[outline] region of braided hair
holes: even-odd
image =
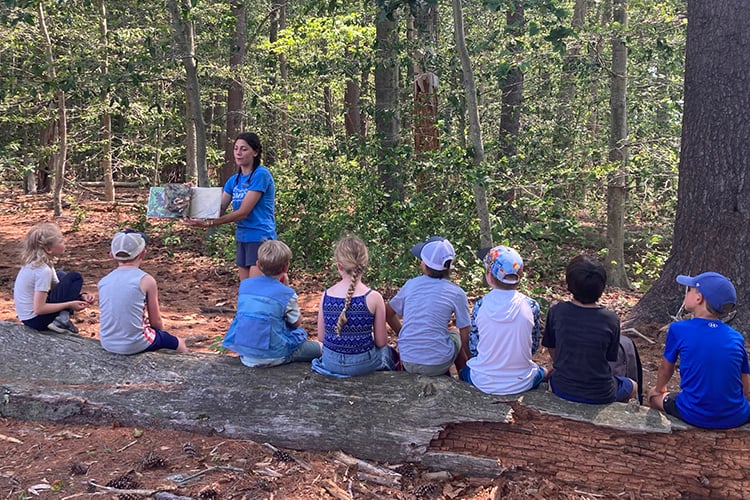
[[[351,302],[351,299],[357,284],[360,280],[369,261],[369,256],[367,248],[364,242],[360,238],[353,236],[348,236],[339,240],[335,246],[334,255],[336,263],[340,265],[343,271],[351,276],[351,281],[346,296],[344,306],[337,321],[336,328],[337,335],[340,335],[341,330],[347,321],[346,313]]]

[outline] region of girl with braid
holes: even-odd
[[[323,344],[322,357],[312,361],[312,369],[319,373],[342,378],[363,375],[376,371],[397,369],[398,353],[387,344],[387,334],[384,299],[381,294],[371,289],[361,281],[369,259],[367,247],[359,237],[347,236],[337,242],[334,252],[336,267],[341,279],[323,293],[319,309],[317,326],[318,338]]]

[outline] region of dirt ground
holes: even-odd
[[[0,499],[104,497],[125,499],[153,497],[159,491],[199,499],[400,498],[488,499],[541,497],[536,493],[544,490],[544,498],[597,498],[603,495],[586,492],[592,488],[583,477],[580,487],[564,486],[529,472],[515,472],[513,476],[491,479],[435,476],[409,464],[378,464],[395,468],[404,474],[401,487],[358,480],[356,468],[343,462],[334,454],[275,449],[260,443],[171,431],[120,427],[115,421],[107,428],[18,421],[0,418]],[[108,256],[109,240],[118,229],[131,226],[137,221],[147,191],[118,189],[118,204],[104,203],[96,188],[82,188],[69,198],[63,217],[53,218],[50,195],[25,196],[18,187],[0,187],[0,321],[16,321],[12,299],[12,284],[18,269],[19,244],[26,231],[38,221],[58,222],[66,236],[67,250],[57,268],[81,271],[85,280],[85,291],[96,293],[96,282],[114,267]],[[203,231],[176,224],[165,230],[167,221],[149,220],[154,226],[144,269],[155,276],[160,288],[160,300],[167,330],[185,339],[192,350],[213,352],[232,319],[232,313],[221,310],[235,308],[237,277],[233,263],[217,261],[203,254]],[[322,288],[322,277],[303,276],[291,270],[291,284],[299,292],[304,328],[314,333],[317,304]],[[643,361],[645,386],[654,380],[663,340],[652,344],[635,335],[635,340]],[[640,297],[636,292],[609,292],[602,301],[623,316]],[[76,315],[75,322],[82,336],[97,337],[99,309],[95,306]],[[546,352],[538,353],[539,362],[550,365]],[[558,284],[548,284],[558,295],[565,292]]]

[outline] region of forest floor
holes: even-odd
[[[148,498],[158,490],[200,499],[395,498],[493,499],[498,498],[589,498],[616,497],[612,492],[598,492],[583,476],[579,485],[556,484],[555,479],[524,471],[494,479],[465,477],[437,478],[407,464],[379,464],[392,467],[401,466],[405,483],[399,488],[357,480],[356,470],[329,453],[282,450],[276,451],[262,443],[164,430],[120,427],[116,422],[104,427],[20,421],[0,418],[0,499],[57,498],[85,498],[98,495],[117,499],[117,493],[105,490],[106,485],[136,490],[141,496],[119,494],[119,498]],[[11,290],[18,268],[20,243],[27,230],[38,221],[53,221],[62,227],[68,247],[57,268],[82,272],[85,291],[96,293],[96,282],[115,266],[108,256],[110,238],[116,231],[137,221],[148,190],[119,189],[117,204],[103,203],[101,194],[83,186],[70,198],[62,216],[54,219],[50,195],[26,196],[19,188],[0,187],[0,321],[16,321]],[[170,332],[185,339],[191,350],[218,353],[215,348],[230,324],[236,299],[237,277],[233,263],[217,261],[204,253],[203,231],[178,224],[169,227],[169,238],[152,237],[143,268],[158,280],[164,324]],[[305,329],[315,333],[317,306],[324,280],[322,276],[305,276],[292,268],[289,279],[299,295]],[[637,335],[633,337],[643,361],[645,386],[652,385],[660,359],[663,339],[656,338],[659,332],[645,332],[657,341],[652,344]],[[601,301],[623,317],[639,298],[640,293],[610,289]],[[74,317],[81,336],[97,338],[99,319],[96,305]],[[547,300],[565,299],[565,288],[558,283],[549,283],[554,295]],[[542,348],[537,360],[549,367],[549,358]],[[150,221],[156,226],[167,221]]]

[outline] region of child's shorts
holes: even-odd
[[[152,328],[154,335],[154,340],[149,347],[140,352],[146,352],[155,351],[161,349],[166,349],[177,350],[179,343],[179,339],[170,333],[158,329]]]
[[[562,398],[570,401],[588,404],[607,404],[613,402],[627,402],[634,388],[633,381],[626,377],[618,376],[614,376],[617,384],[617,389],[614,401],[596,401],[571,395],[569,395],[555,389],[553,384],[549,384],[553,393]]]

